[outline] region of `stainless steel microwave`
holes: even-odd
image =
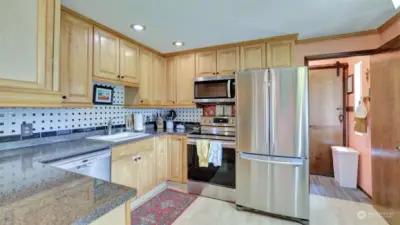
[[[194,102],[197,103],[235,103],[235,78],[234,74],[229,76],[220,76],[200,77],[194,79]]]

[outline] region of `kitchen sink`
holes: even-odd
[[[121,132],[123,133],[119,133],[110,135],[101,135],[89,137],[86,138],[88,139],[97,140],[111,142],[119,142],[128,140],[135,139],[147,136],[150,134],[143,133],[125,132]]]

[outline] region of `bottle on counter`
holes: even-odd
[[[156,125],[157,125],[157,129],[160,130],[164,130],[164,121],[161,115],[162,114],[157,114]]]

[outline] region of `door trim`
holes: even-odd
[[[341,63],[338,61],[334,64],[330,64],[314,66],[309,66],[309,70],[315,70],[332,69],[336,69],[337,71],[337,76],[340,76],[340,69],[343,69],[342,80],[342,95],[343,107],[342,111],[343,115],[343,143],[344,147],[349,145],[348,140],[348,134],[347,113],[347,109],[348,105],[346,89],[347,91],[347,84],[346,79],[348,75],[348,67],[349,67],[348,63]]]

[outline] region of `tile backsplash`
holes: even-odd
[[[150,116],[160,113],[165,114],[171,109],[146,109],[124,108],[124,87],[120,85],[114,85],[97,82],[93,84],[99,84],[114,87],[114,92],[113,105],[97,105],[93,108],[0,108],[0,136],[19,135],[21,132],[21,124],[24,122],[33,124],[33,133],[74,129],[104,126],[106,126],[109,119],[114,118],[114,125],[124,124],[125,122],[124,116],[128,114],[137,113],[142,113],[146,116]],[[203,116],[203,109],[174,109],[178,115],[175,121],[192,122],[199,122],[200,116]]]

